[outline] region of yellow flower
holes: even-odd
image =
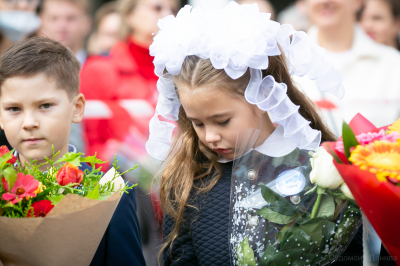
[[[39,186],[38,186],[37,190],[34,191],[35,194],[38,194],[42,192],[46,189],[46,185],[45,187],[41,182],[39,182]]]
[[[398,132],[400,135],[400,119],[399,119],[390,126],[388,128],[389,131],[387,131],[387,134],[389,134],[394,132]]]
[[[351,154],[349,160],[354,164],[360,167],[361,170],[365,170],[375,174],[380,181],[386,181],[388,177],[393,178],[400,180],[400,143],[394,142],[394,143],[383,141],[376,141],[369,145],[363,146],[359,145]]]

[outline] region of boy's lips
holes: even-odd
[[[25,140],[22,142],[26,143],[30,145],[34,145],[39,143],[44,139],[40,138],[30,138]]]
[[[215,149],[213,150],[219,154],[226,154],[231,152],[233,150],[231,149],[226,149],[214,148]]]

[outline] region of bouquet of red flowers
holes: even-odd
[[[400,228],[397,223],[400,219],[400,195],[400,119],[393,124],[382,128],[377,128],[360,114],[357,114],[349,124],[343,123],[343,133],[342,137],[339,141],[324,143],[325,148],[331,153],[334,158],[334,164],[344,180],[348,188],[347,193],[354,196],[354,198],[370,222],[381,239],[383,244],[391,255],[393,257],[400,257]]]
[[[38,165],[33,161],[25,165],[16,164],[17,158],[13,155],[13,151],[9,151],[6,146],[1,146],[0,151],[0,172],[1,176],[0,193],[0,265],[89,265],[105,232],[122,194],[133,187],[124,183],[120,174],[113,168],[104,175],[95,165],[104,163],[95,156],[83,157],[81,153],[68,153],[56,161],[57,153],[53,155],[53,159],[46,159],[49,166],[45,172],[40,170],[42,165]],[[81,163],[87,163],[92,166],[91,170],[80,171]]]

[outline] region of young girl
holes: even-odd
[[[175,18],[169,17],[159,21],[160,31],[156,36],[150,50],[155,57],[156,74],[160,77],[158,88],[160,94],[155,116],[150,123],[150,138],[146,146],[150,155],[165,162],[160,185],[160,196],[165,216],[163,232],[165,240],[161,250],[165,265],[238,265],[238,258],[235,254],[237,232],[243,233],[244,229],[234,224],[238,222],[233,204],[238,182],[245,186],[248,181],[255,185],[268,174],[270,182],[284,170],[294,168],[277,162],[281,159],[286,162],[291,155],[296,154],[304,173],[309,173],[309,159],[306,150],[316,150],[322,140],[332,141],[337,139],[324,124],[312,102],[292,83],[290,73],[308,76],[317,80],[323,90],[332,92],[342,97],[343,89],[340,84],[343,77],[323,61],[322,51],[309,42],[305,34],[296,32],[290,27],[270,21],[268,15],[258,12],[257,5],[238,5],[232,1],[223,11],[210,11],[185,7]],[[362,231],[359,231],[344,255],[359,256],[357,261],[354,256],[351,264],[362,263]],[[252,158],[262,158],[261,163],[250,160],[243,178],[239,177],[238,167],[243,167],[237,162],[254,154],[258,154]],[[169,144],[174,126],[163,119],[177,121],[180,133],[170,148]],[[255,215],[244,219],[250,223],[260,227],[262,222]],[[290,197],[294,205],[303,195],[298,191],[296,197]],[[248,265],[259,265],[260,256],[254,249],[257,263]],[[248,142],[253,142],[242,147],[239,141]],[[248,148],[252,148],[253,153],[248,153]],[[245,132],[256,132],[250,136]],[[332,261],[338,257],[332,256]]]

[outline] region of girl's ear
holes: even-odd
[[[82,120],[84,115],[85,105],[85,98],[83,94],[81,93],[78,94],[78,95],[74,97],[73,102],[73,115],[72,122],[75,123],[80,123]]]

